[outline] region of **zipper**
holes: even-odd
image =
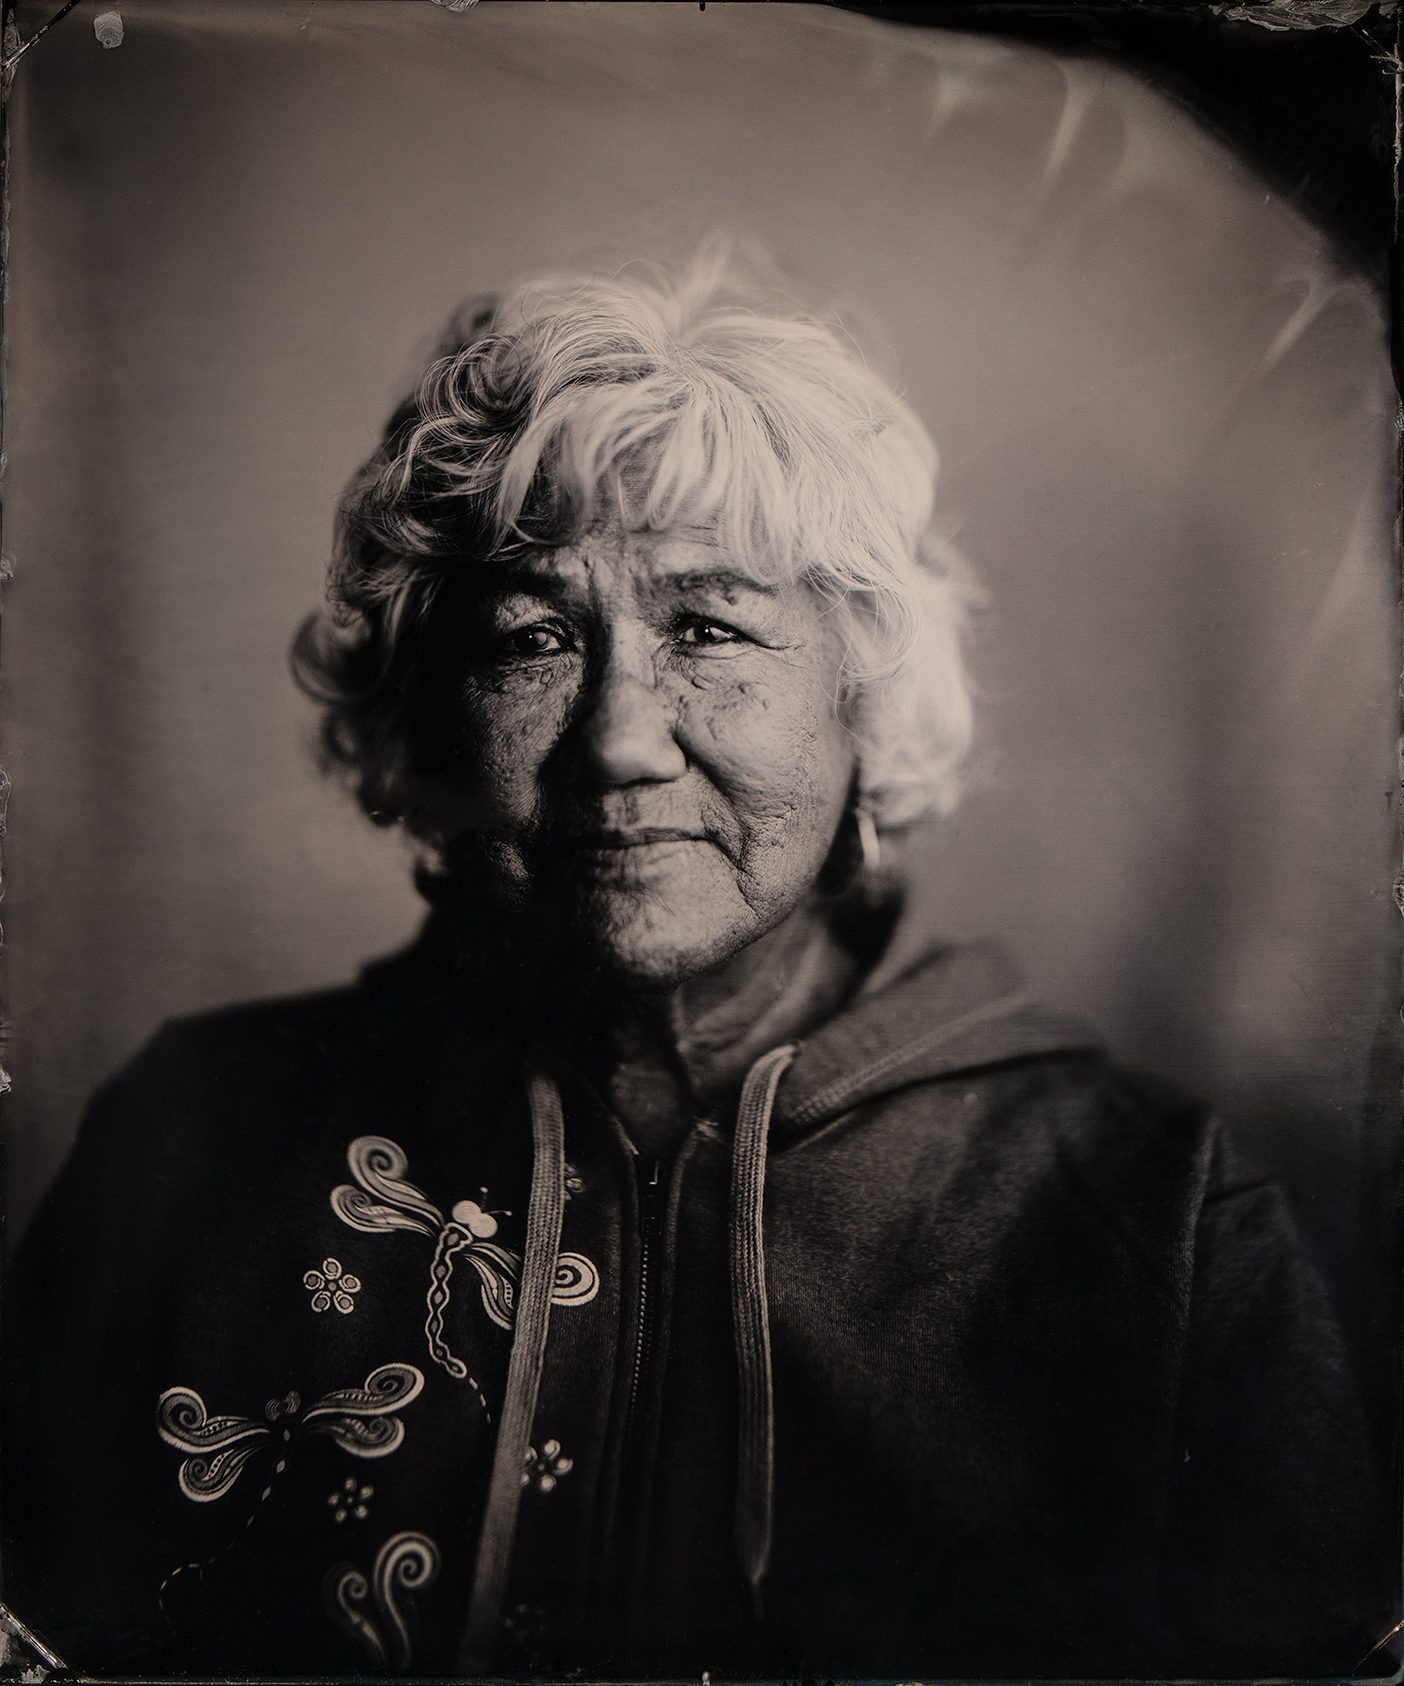
[[[636,1309],[634,1360],[625,1423],[626,1469],[629,1444],[632,1438],[641,1389],[648,1372],[653,1343],[651,1286],[656,1266],[657,1245],[662,1232],[663,1204],[663,1161],[657,1157],[639,1158],[636,1167],[640,1248],[639,1281]]]
[[[638,1288],[635,1303],[633,1360],[626,1402],[611,1548],[614,1609],[607,1619],[616,1634],[628,1621],[628,1588],[633,1578],[634,1560],[639,1538],[639,1511],[644,1487],[639,1440],[653,1358],[656,1287],[665,1200],[665,1160],[638,1154],[634,1163],[636,1183],[639,1248]]]

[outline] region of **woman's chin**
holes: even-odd
[[[624,988],[645,991],[670,990],[727,962],[763,934],[764,925],[749,911],[708,918],[709,908],[662,912],[650,908],[594,909],[606,917],[581,919],[573,934],[583,957]]]

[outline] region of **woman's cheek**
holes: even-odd
[[[813,672],[788,667],[766,676],[740,676],[730,685],[714,684],[684,700],[685,735],[715,781],[755,823],[840,810],[855,766],[852,739],[837,717],[834,703]]]
[[[461,737],[470,771],[485,798],[503,816],[532,813],[540,799],[542,771],[565,729],[570,715],[572,693],[567,685],[534,674],[488,685],[478,684],[466,691],[461,712]]]

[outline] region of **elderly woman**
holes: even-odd
[[[1239,1170],[1199,1106],[1112,1066],[1083,1031],[1031,1005],[996,952],[948,947],[918,927],[889,858],[895,832],[951,804],[972,721],[960,649],[965,590],[928,541],[936,453],[918,419],[837,329],[799,315],[711,253],[681,273],[537,279],[476,313],[425,375],[344,499],[329,614],[303,629],[298,669],[325,706],[325,744],[373,818],[413,837],[433,914],[415,947],[343,990],[173,1025],[102,1093],[28,1250],[10,1333],[10,1602],[67,1661],[102,1671],[856,1675],[1322,1674],[1348,1669],[1377,1635],[1368,1472],[1336,1334],[1273,1186]]]

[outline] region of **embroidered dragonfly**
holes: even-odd
[[[177,1474],[183,1496],[199,1504],[217,1499],[230,1491],[248,1462],[260,1452],[279,1450],[274,1475],[284,1472],[288,1444],[304,1433],[330,1436],[344,1451],[361,1458],[378,1458],[392,1453],[404,1439],[405,1427],[396,1414],[422,1391],[424,1374],[414,1365],[393,1363],[374,1369],[360,1386],[333,1390],[304,1411],[297,1392],[267,1402],[263,1421],[231,1414],[211,1415],[199,1393],[187,1387],[171,1387],[161,1394],[158,1404],[158,1433],[167,1444],[186,1454]]]
[[[498,1234],[497,1216],[473,1200],[458,1200],[446,1217],[421,1189],[407,1180],[408,1158],[398,1143],[381,1136],[361,1136],[350,1143],[346,1159],[355,1184],[339,1184],[329,1197],[334,1213],[351,1228],[368,1233],[410,1231],[435,1241],[428,1291],[425,1331],[431,1357],[451,1375],[470,1382],[486,1412],[487,1401],[464,1361],[451,1351],[444,1336],[445,1314],[450,1301],[455,1260],[461,1256],[477,1273],[483,1307],[492,1321],[504,1329],[512,1328],[521,1257],[492,1238]],[[557,1262],[551,1302],[561,1306],[586,1304],[598,1294],[599,1278],[595,1264],[577,1252],[561,1252]]]
[[[238,1546],[270,1498],[299,1441],[306,1435],[326,1435],[351,1456],[374,1459],[392,1454],[405,1439],[405,1427],[396,1414],[422,1392],[425,1377],[415,1365],[390,1362],[373,1370],[359,1387],[333,1389],[306,1410],[297,1390],[267,1401],[263,1420],[232,1414],[211,1414],[199,1392],[182,1385],[165,1390],[158,1401],[157,1426],[161,1439],[184,1455],[176,1476],[183,1496],[196,1503],[210,1503],[229,1493],[250,1461],[261,1455],[276,1458],[243,1525],[211,1557],[178,1565],[161,1583],[157,1600],[164,1611],[173,1585],[197,1581]]]

